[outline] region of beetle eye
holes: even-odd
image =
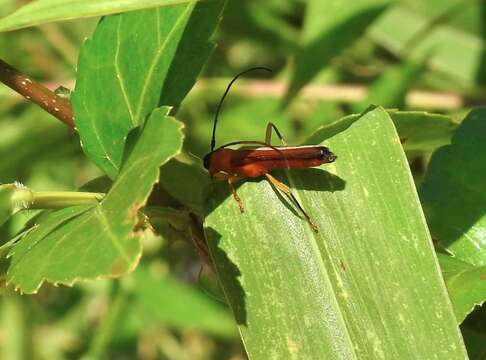
[[[333,153],[326,147],[321,147],[321,155],[324,160],[328,163],[330,163],[334,162],[337,158],[337,156]]]

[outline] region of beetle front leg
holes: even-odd
[[[237,178],[235,177],[230,176],[229,178],[228,176],[228,183],[231,191],[234,198],[238,204],[241,213],[244,213],[245,209],[241,199],[238,195],[234,186],[234,184],[237,180]]]

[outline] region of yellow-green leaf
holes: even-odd
[[[35,293],[44,280],[53,283],[72,284],[78,280],[120,276],[134,269],[141,255],[141,241],[143,233],[135,228],[139,221],[138,210],[145,204],[154,184],[158,179],[160,166],[167,161],[179,151],[182,145],[182,124],[167,116],[168,107],[155,110],[148,120],[127,159],[123,164],[119,175],[108,193],[101,203],[93,207],[67,208],[46,216],[33,230],[19,240],[10,252],[11,262],[7,275],[7,281],[26,293]]]
[[[368,112],[349,126],[351,117],[343,119],[342,131],[325,141],[324,130],[312,136],[316,143],[324,142],[338,157],[335,163],[315,169],[287,171],[276,176],[293,187],[296,196],[313,218],[319,229],[317,235],[294,208],[265,181],[246,182],[237,189],[247,211],[242,215],[224,183],[217,187],[212,202],[212,210],[205,223],[208,245],[224,290],[239,326],[246,349],[251,359],[465,359],[466,353],[442,277],[405,156],[390,116],[381,107]]]

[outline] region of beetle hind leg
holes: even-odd
[[[270,121],[267,125],[266,129],[265,142],[267,145],[271,145],[272,129],[274,130],[277,136],[280,140],[282,142],[283,146],[288,146],[287,142],[284,139],[280,132],[275,125],[271,122]]]
[[[271,175],[267,173],[265,175],[269,182],[288,197],[293,204],[299,209],[304,216],[314,232],[318,233],[318,228],[304,209],[292,193],[289,187],[285,184],[281,182]]]

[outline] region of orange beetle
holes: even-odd
[[[313,230],[317,232],[317,227],[292,193],[289,187],[272,176],[269,172],[278,169],[290,169],[315,167],[327,163],[333,163],[337,157],[326,147],[318,145],[289,147],[274,124],[269,122],[266,129],[265,141],[238,141],[225,144],[215,149],[215,136],[217,120],[222,104],[232,85],[240,76],[254,70],[272,70],[262,67],[255,67],[240,73],[230,82],[218,105],[214,121],[210,152],[203,159],[204,166],[209,172],[212,178],[219,180],[227,180],[234,198],[237,202],[241,211],[244,212],[244,206],[235,189],[234,183],[239,180],[247,178],[253,178],[264,176],[269,180],[271,184],[286,195],[298,207],[309,223]],[[271,146],[272,128],[284,146]],[[227,148],[235,145],[254,145],[235,149]]]

